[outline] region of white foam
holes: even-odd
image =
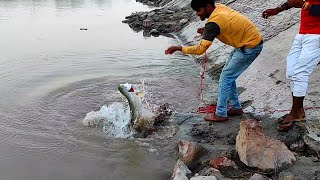
[[[111,105],[107,106],[102,106],[100,110],[98,111],[92,111],[88,113],[87,114],[83,121],[84,125],[93,127],[102,126],[103,131],[109,136],[115,137],[118,138],[127,138],[131,136],[132,136],[133,132],[131,132],[129,128],[130,120],[130,109],[121,103],[112,103]]]

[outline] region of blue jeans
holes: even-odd
[[[241,105],[239,101],[236,84],[236,80],[240,74],[242,74],[258,56],[261,52],[263,47],[263,43],[253,48],[235,48],[230,55],[220,75],[218,90],[218,98],[216,110],[216,115],[220,117],[227,117],[227,106],[229,101],[231,109],[241,109]]]

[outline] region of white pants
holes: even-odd
[[[312,72],[320,61],[320,34],[298,34],[295,38],[293,44],[289,53],[287,57],[287,68],[286,75],[290,82],[291,91],[295,97],[303,97],[306,95],[308,84],[308,79]]]

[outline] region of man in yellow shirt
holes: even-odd
[[[196,15],[202,20],[208,19],[208,20],[204,28],[204,32],[203,37],[199,44],[192,46],[187,46],[183,47],[179,46],[170,46],[165,52],[165,54],[171,54],[177,51],[182,51],[182,53],[187,54],[202,55],[211,45],[213,40],[216,38],[222,42],[235,48],[228,59],[220,75],[218,91],[218,97],[216,110],[215,114],[209,114],[205,116],[205,121],[214,121],[219,122],[228,121],[227,116],[240,115],[243,113],[239,100],[236,85],[236,80],[239,75],[243,73],[262,51],[263,45],[262,37],[257,28],[249,19],[232,9],[221,4],[215,4],[215,0],[191,0],[191,8],[196,11]],[[231,108],[227,110],[228,101]]]

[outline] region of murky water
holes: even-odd
[[[0,0],[0,135],[0,179],[10,180],[61,179],[74,180],[101,179],[168,179],[174,164],[174,159],[169,153],[172,149],[164,147],[157,149],[157,153],[150,152],[133,139],[119,139],[108,137],[98,128],[91,128],[84,126],[81,122],[89,111],[98,111],[102,106],[118,102],[122,103],[123,99],[117,91],[118,84],[127,82],[138,83],[144,78],[150,103],[156,104],[169,103],[173,109],[179,112],[186,112],[194,110],[197,106],[196,93],[199,83],[199,67],[189,57],[180,55],[169,56],[163,55],[166,47],[177,42],[173,39],[165,37],[149,38],[143,37],[142,32],[134,32],[126,24],[120,23],[125,17],[135,11],[143,11],[151,9],[132,0],[49,0],[45,1],[25,0]]]

